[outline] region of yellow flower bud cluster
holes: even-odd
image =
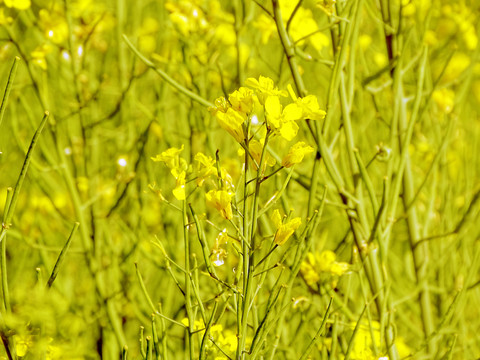
[[[312,286],[321,281],[326,279],[333,280],[333,284],[335,287],[337,278],[343,275],[349,268],[349,264],[344,262],[336,262],[336,254],[331,251],[327,250],[320,253],[316,252],[316,253],[309,252],[305,260],[301,263],[300,272],[306,283],[310,286]]]

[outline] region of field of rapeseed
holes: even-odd
[[[149,359],[320,360],[480,359],[480,57],[479,36],[480,4],[473,0],[0,0],[0,273],[0,359]]]

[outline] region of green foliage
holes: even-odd
[[[113,1],[71,0],[4,0],[0,5],[0,77],[5,90],[0,109],[0,206],[2,210],[1,246],[0,359],[444,359],[479,359],[480,258],[478,213],[480,193],[479,124],[480,89],[477,4],[473,1],[306,0],[302,1],[210,0]]]

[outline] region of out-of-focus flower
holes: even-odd
[[[171,171],[171,175],[172,174],[176,180],[176,185],[172,192],[177,200],[185,200],[186,196],[185,190],[186,180],[186,174],[187,164],[185,160],[178,155],[184,150],[184,145],[182,144],[181,148],[175,148],[173,147],[168,149],[155,157],[151,157],[152,160],[158,162],[164,162]]]
[[[156,49],[157,45],[157,34],[159,27],[158,21],[152,17],[148,17],[142,21],[141,27],[137,30],[138,42],[139,49],[145,54],[149,54],[153,53]]]
[[[191,1],[176,0],[174,1],[166,1],[165,7],[169,12],[170,19],[180,33],[184,36],[188,36],[192,33],[196,33],[208,29],[209,24],[205,15],[201,8]]]
[[[455,98],[455,92],[448,88],[440,88],[442,89],[435,90],[432,95],[432,98],[442,112],[446,113],[450,113],[453,109]]]
[[[329,39],[324,33],[320,32],[318,25],[314,18],[312,11],[302,6],[301,6],[295,10],[296,12],[290,24],[289,33],[292,40],[301,47],[306,41],[310,44],[318,51],[330,44]],[[254,22],[254,26],[262,32],[262,42],[265,44],[271,36],[277,33],[276,26],[274,20],[263,14]],[[296,6],[296,2],[288,0],[283,0],[279,2],[283,20],[285,23],[291,16]]]
[[[69,28],[62,10],[55,6],[51,9],[41,9],[39,12],[39,24],[40,28],[44,31],[44,35],[54,43],[59,44],[63,43],[67,38],[69,34]]]
[[[314,151],[313,147],[312,147],[308,145],[304,142],[297,142],[297,143],[293,145],[290,149],[288,153],[282,160],[282,166],[288,168],[298,163],[302,162],[305,155],[310,153]]]
[[[9,24],[12,22],[13,22],[13,18],[5,15],[5,8],[1,7],[3,8],[0,8],[0,25],[4,25]]]
[[[232,219],[233,217],[232,209],[231,204],[231,199],[233,195],[232,193],[225,190],[210,190],[206,195],[206,199],[207,205],[213,207],[218,210],[223,217],[228,220]]]
[[[454,81],[459,78],[463,71],[469,66],[471,62],[471,58],[467,54],[460,52],[456,52],[452,57],[443,74],[442,81],[445,82],[449,82]],[[436,73],[440,74],[443,65],[436,67]]]
[[[279,246],[283,244],[292,236],[296,229],[300,226],[302,222],[300,217],[296,217],[290,220],[283,224],[283,219],[280,214],[279,210],[275,210],[271,217],[272,221],[277,228],[274,239],[275,244],[279,245]]]
[[[21,10],[25,10],[31,7],[31,0],[4,0],[5,5],[10,8],[15,8]]]
[[[336,254],[331,251],[327,250],[320,253],[308,253],[306,259],[301,263],[300,272],[308,285],[312,286],[322,279],[322,274],[327,274],[329,277],[333,276],[338,277],[344,274],[349,268],[349,264],[344,262],[336,262]],[[336,284],[336,280],[334,278],[334,285]]]
[[[16,349],[17,356],[23,357],[27,354],[28,350],[32,348],[34,345],[33,337],[30,335],[25,335],[19,336],[21,335],[15,335],[14,337],[15,341]]]
[[[52,46],[47,44],[43,44],[34,49],[31,53],[32,59],[32,63],[37,66],[44,70],[47,70],[47,65],[46,56],[53,50]]]

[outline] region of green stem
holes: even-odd
[[[273,14],[276,25],[277,31],[279,35],[289,66],[298,94],[302,97],[306,96],[308,93],[306,89],[302,78],[299,71],[299,66],[297,62],[294,45],[288,35],[284,24],[280,7],[280,4],[278,0],[272,0]]]
[[[6,108],[6,106],[16,73],[16,72],[18,65],[19,60],[20,62],[20,57],[16,56],[12,65],[7,82],[4,94],[1,105],[0,106],[0,126],[1,126]]]
[[[193,338],[194,330],[194,321],[195,319],[193,306],[192,301],[192,286],[190,276],[191,269],[190,264],[190,246],[188,230],[189,225],[187,211],[187,203],[185,199],[183,202],[183,223],[184,245],[185,269],[185,274],[184,278],[185,284],[185,303],[186,312],[189,324],[187,329],[189,353],[191,359],[195,358],[194,353],[194,336]]]
[[[183,94],[200,104],[206,107],[212,107],[215,105],[199,95],[189,90],[169,76],[167,73],[162,70],[155,67],[154,63],[147,59],[130,41],[124,33],[123,38],[124,40],[129,47],[141,61],[145,63],[148,67],[155,71],[158,75],[174,88],[181,92]]]

